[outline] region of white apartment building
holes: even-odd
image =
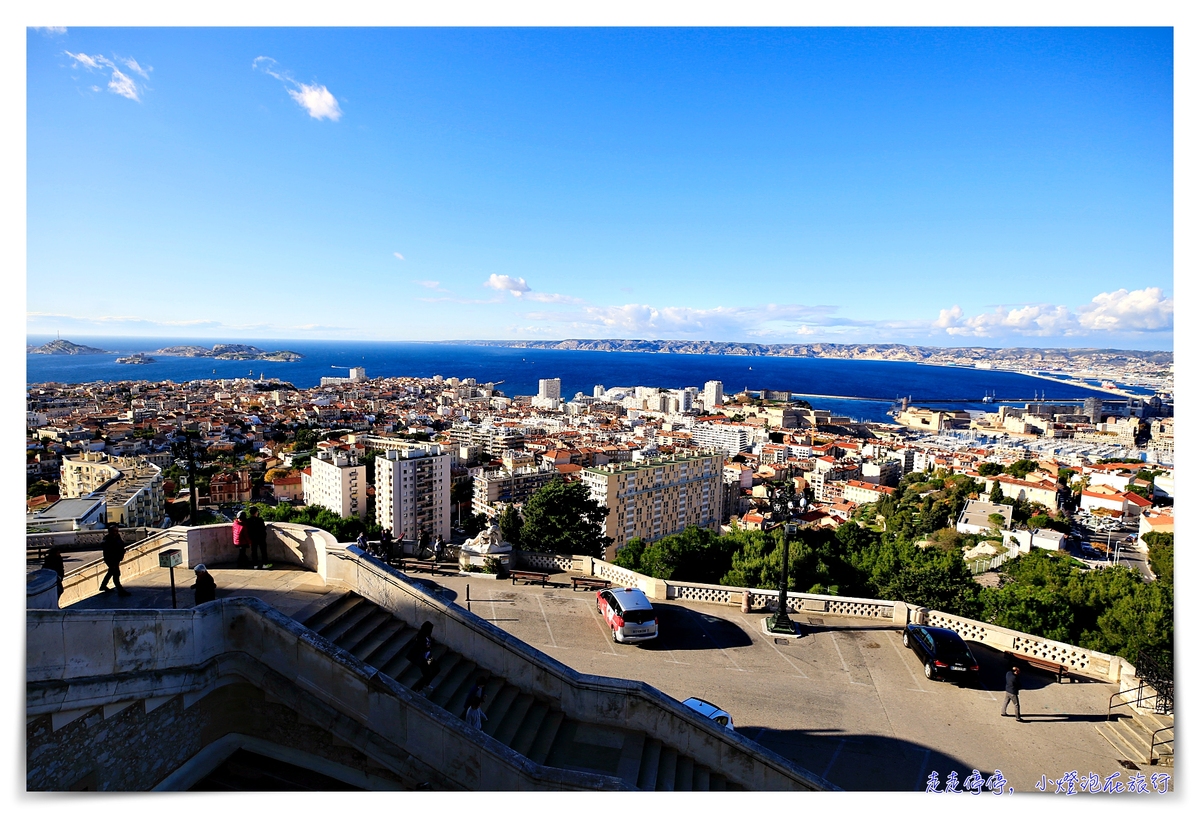
[[[723,455],[705,452],[698,454],[682,454],[588,468],[581,470],[581,479],[593,498],[608,509],[604,534],[614,540],[604,558],[609,559],[634,536],[649,541],[680,532],[690,525],[715,530],[720,523]]]
[[[720,381],[709,381],[705,383],[703,391],[703,404],[705,410],[711,412],[715,407],[724,403],[723,388],[723,383]]]
[[[448,541],[451,535],[450,499],[451,479],[451,456],[438,445],[431,444],[419,445],[389,450],[375,459],[376,520],[379,527],[390,529],[395,538],[415,539],[421,531]]]
[[[538,383],[538,393],[537,397],[544,400],[549,399],[557,400],[561,398],[561,378],[552,378],[550,379],[540,379]]]
[[[159,467],[138,458],[112,457],[100,452],[91,452],[63,459],[60,474],[60,490],[63,499],[93,497],[101,498],[106,502],[106,522],[116,522],[123,526],[160,526],[165,518],[165,501],[162,472]]]
[[[310,462],[310,474],[302,478],[305,504],[323,507],[341,516],[365,519],[367,508],[367,482],[366,467],[358,464],[354,456],[338,451],[317,452]]]
[[[707,448],[716,449],[733,456],[743,452],[750,451],[753,441],[752,428],[742,425],[728,424],[696,423],[690,429],[694,444],[699,448]]]
[[[482,471],[473,477],[472,512],[496,519],[506,505],[521,505],[536,491],[560,475],[558,470],[551,465],[530,463],[525,465],[506,466],[504,470]]]

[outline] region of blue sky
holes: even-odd
[[[27,33],[27,330],[31,333],[208,337],[219,339],[685,338],[744,341],[1171,348],[1173,327],[1173,55],[1170,29],[239,29],[71,28]]]

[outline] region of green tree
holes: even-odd
[[[586,486],[579,482],[567,483],[558,477],[531,495],[524,505],[520,539],[524,550],[548,553],[565,553],[602,557],[613,539],[604,535],[603,525],[609,510],[591,498]]]
[[[1173,585],[1173,542],[1157,542],[1149,547],[1148,559],[1151,570],[1159,580]],[[1173,537],[1173,535],[1169,534],[1166,536]]]
[[[992,462],[983,462],[978,469],[978,473],[982,476],[988,477],[997,475],[1003,472],[1003,468],[1000,464]]]
[[[993,484],[989,494],[989,501],[994,504],[1000,504],[1004,498],[1003,491],[1000,483],[997,479]]]
[[[1035,471],[1038,467],[1037,462],[1027,459],[1019,459],[1004,469],[1004,472],[1019,479],[1024,479],[1030,472]]]
[[[613,561],[615,565],[637,572],[641,572],[641,556],[646,546],[642,538],[634,537],[627,541],[625,545],[618,549]]]
[[[521,529],[523,522],[516,505],[510,504],[505,506],[498,520],[498,526],[501,536],[516,549],[521,548]]]

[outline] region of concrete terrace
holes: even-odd
[[[976,768],[986,778],[998,768],[1016,791],[1031,791],[1044,774],[1049,781],[1069,772],[1128,775],[1113,748],[1096,731],[1118,686],[1096,681],[1059,684],[1047,673],[1027,673],[1022,703],[1026,724],[1002,718],[1004,656],[982,645],[970,644],[981,665],[981,690],[926,680],[915,656],[900,643],[901,626],[851,617],[794,615],[804,632],[802,639],[778,639],[762,633],[763,613],[744,614],[730,606],[675,601],[653,601],[660,614],[660,638],[641,645],[615,645],[595,606],[594,592],[571,590],[568,574],[558,573],[551,588],[474,576],[411,574],[410,579],[460,605],[472,612],[579,672],[642,680],[680,700],[697,695],[730,711],[738,731],[847,790],[922,791],[931,771],[943,781],[954,770],[961,782]],[[210,564],[219,597],[254,596],[292,617],[341,588],[323,585],[317,574],[289,565],[258,572]],[[168,572],[160,569],[132,579],[125,585],[134,595],[123,599],[111,592],[82,600],[72,608],[150,608],[171,606]],[[175,569],[180,608],[193,604],[192,571]],[[1147,777],[1158,768],[1143,768]]]

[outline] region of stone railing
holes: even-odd
[[[540,766],[477,730],[255,598],[228,598],[181,610],[147,610],[27,611],[26,708],[29,717],[49,714],[66,722],[97,707],[116,710],[142,700],[147,708],[180,695],[185,709],[225,684],[245,680],[331,733],[334,739],[366,753],[374,762],[402,773],[418,772],[446,790],[621,790],[620,780],[600,775]],[[184,788],[193,782],[178,780],[196,746],[187,748],[180,758],[173,743],[147,756],[144,747],[124,748],[115,743],[102,745],[106,756],[125,752],[156,781]],[[32,789],[65,789],[64,783],[53,778],[54,771],[30,762],[27,783]],[[196,742],[198,736],[180,736],[180,744]],[[93,730],[104,730],[102,720]]]
[[[577,570],[574,563],[578,559],[583,559],[570,555],[552,554],[518,551],[514,551],[514,559],[518,561],[522,568],[533,570],[555,570],[568,571]]]
[[[54,532],[26,533],[27,554],[36,553],[39,557],[51,547],[57,546],[66,551],[89,550],[100,550],[106,533],[105,529]],[[163,529],[140,527],[121,528],[122,539],[127,545],[139,542],[162,532]]]
[[[837,789],[820,777],[801,769],[758,744],[702,718],[662,692],[642,682],[579,673],[487,621],[412,584],[403,575],[351,545],[343,551],[330,551],[330,581],[337,581],[412,625],[431,620],[438,641],[522,690],[557,703],[568,716],[587,723],[637,730],[660,740],[751,790],[812,790]]]
[[[1063,665],[1076,674],[1101,680],[1115,682],[1132,672],[1132,666],[1123,658],[1055,641],[986,623],[929,609],[923,616],[924,624],[954,630],[965,640],[981,643],[1000,651]]]

